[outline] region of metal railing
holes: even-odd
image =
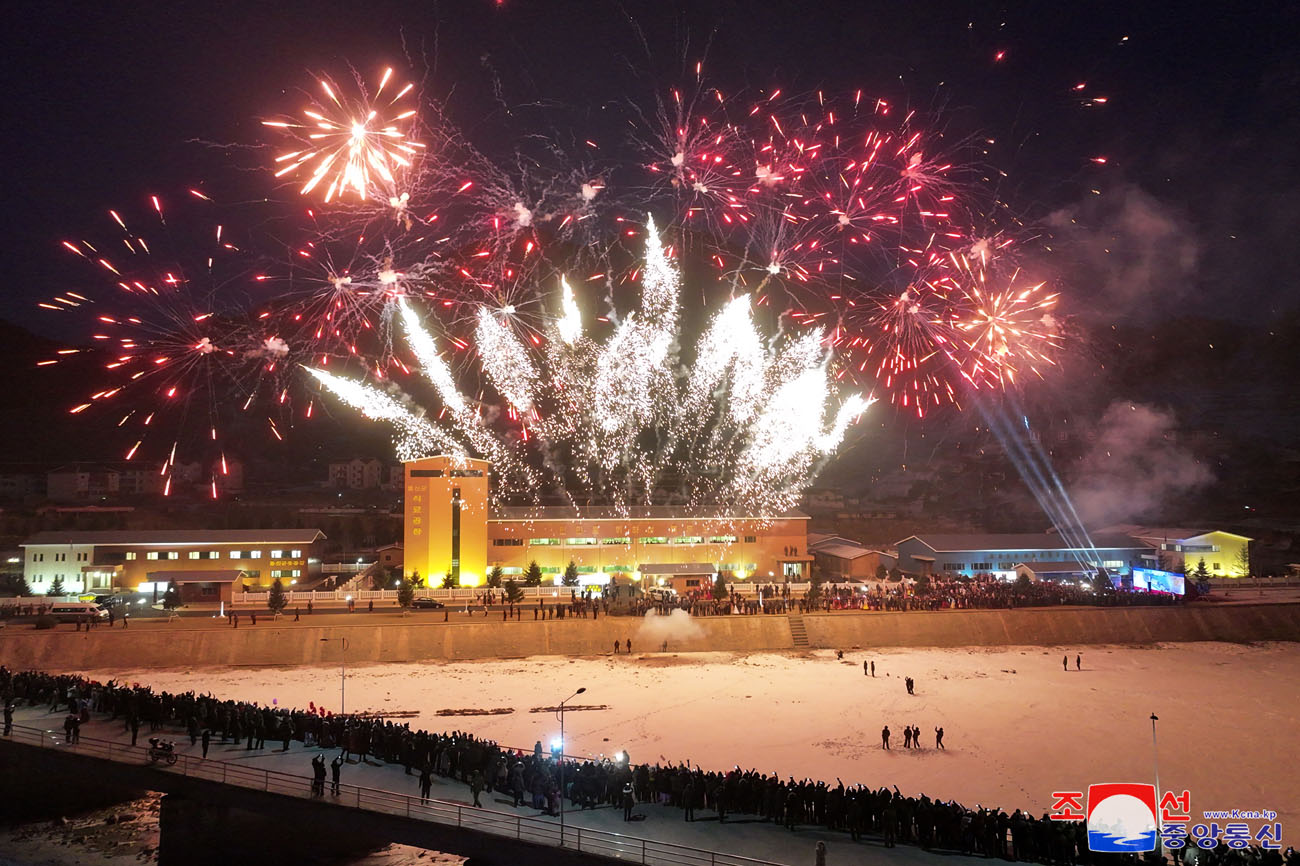
[[[556,822],[442,800],[341,783],[335,795],[332,781],[324,781],[324,795],[315,794],[313,778],[230,762],[177,753],[174,766],[160,762],[152,765],[159,771],[283,796],[317,800],[333,805],[462,828],[541,845],[563,848],[650,866],[781,866],[774,862],[572,825],[563,828]],[[148,764],[148,746],[134,746],[85,736],[70,744],[61,732],[15,724],[10,741],[36,747],[51,749],[128,764]]]

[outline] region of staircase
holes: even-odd
[[[793,645],[796,649],[809,648],[810,644],[808,638],[805,625],[802,616],[792,615],[788,617],[790,630],[793,641]]]

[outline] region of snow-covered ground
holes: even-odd
[[[554,713],[529,710],[554,705],[581,687],[588,689],[565,715],[569,754],[611,754],[626,749],[634,761],[693,761],[710,768],[753,767],[783,775],[895,786],[907,793],[1042,813],[1050,808],[1052,791],[1086,789],[1088,783],[1150,780],[1154,772],[1150,714],[1159,715],[1159,770],[1162,790],[1191,791],[1194,819],[1202,809],[1277,810],[1285,839],[1294,843],[1300,834],[1300,777],[1295,773],[1294,748],[1300,737],[1300,644],[1239,645],[1204,643],[1151,646],[1082,648],[1083,670],[1074,671],[1074,648],[906,649],[847,653],[840,662],[831,650],[804,654],[653,654],[454,663],[364,665],[347,669],[347,707],[406,715],[414,727],[467,730],[525,749],[538,740],[548,744],[560,731]],[[224,696],[297,707],[314,701],[338,709],[339,667],[317,667],[86,671],[94,675],[144,682],[163,689],[208,691]],[[920,726],[923,750],[902,749],[902,727]],[[437,715],[438,710],[513,709],[498,715]],[[887,723],[893,732],[893,750],[880,749],[880,729]],[[934,750],[934,727],[943,726],[947,751]],[[876,678],[863,676],[863,659],[876,661]],[[906,695],[905,676],[916,678],[916,696]]]

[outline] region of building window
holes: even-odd
[[[272,549],[270,553],[270,557],[274,559],[278,559],[283,558],[284,551],[281,549]]]
[[[993,564],[985,562],[981,562],[977,563],[972,563],[972,570],[981,571],[986,571],[991,570]]]
[[[133,551],[127,551],[124,558],[128,561],[134,561],[137,557],[137,553]]]
[[[627,565],[608,565],[601,569],[605,572],[612,572],[623,573],[630,572],[634,569]]]
[[[257,559],[261,558],[262,551],[258,550],[251,550],[249,553],[249,559]]]
[[[503,575],[518,575],[523,573],[522,567],[504,567],[502,570]]]
[[[302,549],[291,549],[290,554],[291,558],[302,558]]]
[[[597,544],[597,538],[566,538],[566,544],[573,546],[588,546]]]
[[[725,536],[713,536],[708,539],[710,544],[728,544],[735,543],[737,539],[736,536],[727,535]]]
[[[945,562],[942,566],[942,571],[961,571],[966,569],[965,563],[955,562]]]
[[[682,536],[674,538],[673,543],[678,544],[690,545],[703,543],[704,539],[702,536]]]
[[[744,543],[748,544],[752,544],[756,543],[756,536],[750,535],[745,535],[744,538]]]
[[[605,538],[601,539],[601,544],[613,546],[616,545],[622,545],[626,546],[631,544],[631,539],[627,537],[619,537],[617,538]]]
[[[1106,560],[1101,563],[1104,568],[1122,568],[1125,564],[1125,562],[1121,560]]]
[[[188,554],[188,558],[191,560],[196,560],[200,559],[201,555],[200,551],[190,551]]]
[[[147,560],[159,560],[159,553],[156,551],[151,551],[146,554]]]
[[[1014,563],[1006,562],[999,563],[999,570],[1009,570],[1014,567]]]
[[[553,566],[543,566],[539,568],[543,574],[558,574],[560,571],[559,567]]]
[[[554,546],[560,544],[560,538],[531,538],[529,541],[530,545],[537,546]]]
[[[523,538],[494,538],[492,541],[492,545],[496,547],[510,547],[523,546],[524,542]]]
[[[591,566],[577,566],[576,569],[579,574],[594,574],[597,570],[595,566]]]
[[[301,576],[301,569],[292,569],[290,577],[297,578]]]
[[[229,553],[229,558],[237,560],[243,558],[241,550],[231,550]]]
[[[411,476],[415,478],[441,478],[444,474],[443,470],[439,469],[417,469],[410,472]]]
[[[206,554],[206,558],[209,560],[215,560],[219,558],[219,552],[214,550],[215,551],[208,551]]]
[[[480,478],[484,476],[483,470],[469,469],[454,469],[448,473],[450,477],[457,478]]]
[[[668,543],[668,537],[642,537],[638,539],[641,545],[660,545]]]
[[[1212,562],[1212,570],[1219,571],[1222,567],[1220,562]]]

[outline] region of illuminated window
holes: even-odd
[[[639,542],[644,545],[659,545],[668,543],[668,537],[640,537]]]
[[[607,565],[602,570],[606,572],[610,572],[623,573],[630,572],[634,569],[627,565]]]
[[[981,571],[989,571],[992,567],[991,563],[983,562],[973,563],[971,567],[972,570]]]
[[[133,551],[127,551],[124,558],[128,561],[134,561],[137,557],[137,553]]]
[[[1125,562],[1121,560],[1107,560],[1102,562],[1102,566],[1106,568],[1122,568],[1125,564]]]
[[[596,572],[597,570],[595,566],[577,566],[577,572],[580,574],[591,574]]]
[[[601,539],[601,545],[631,545],[631,539],[626,537],[621,537],[619,538],[605,538]]]
[[[550,546],[559,545],[562,541],[558,538],[531,538],[529,541],[530,545],[539,546]]]
[[[553,566],[543,566],[539,568],[543,574],[558,574],[560,571],[559,567]]]
[[[166,554],[166,559],[171,560],[177,560],[181,557],[179,551],[168,551]]]
[[[292,569],[290,576],[296,578],[301,576],[301,569]]]
[[[276,559],[282,558],[284,553],[283,549],[272,549],[270,552],[270,557]]]
[[[249,553],[249,559],[256,559],[261,558],[262,552],[259,550],[251,550]]]
[[[503,575],[517,575],[523,573],[523,569],[520,567],[503,567],[502,570]]]
[[[292,558],[302,558],[302,549],[293,549],[289,552]]]
[[[588,546],[597,544],[597,538],[566,538],[566,544],[574,546]]]
[[[231,550],[229,553],[229,559],[241,559],[243,558],[241,550]]]
[[[735,543],[737,539],[736,536],[727,535],[725,536],[713,536],[709,538],[709,543],[716,544],[728,544]]]
[[[199,551],[190,551],[188,554],[188,558],[191,560],[196,560],[200,559],[201,555]]]
[[[219,552],[214,550],[206,552],[206,558],[210,560],[214,560],[219,559]]]
[[[146,554],[147,560],[159,560],[159,553],[156,551],[151,551]]]

